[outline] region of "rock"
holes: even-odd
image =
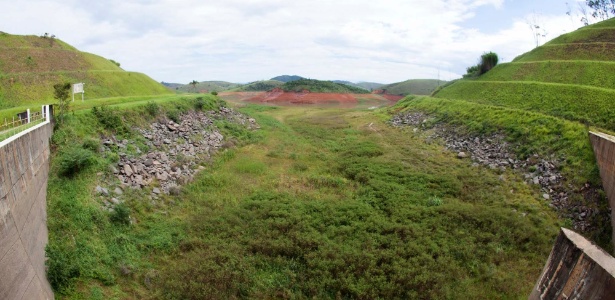
[[[123,193],[122,189],[118,187],[116,187],[114,191],[115,194],[118,195],[122,195]]]
[[[129,177],[133,174],[133,170],[129,164],[125,164],[123,168],[124,170],[124,174]]]
[[[155,162],[151,159],[147,159],[144,161],[144,165],[147,167],[151,167],[154,163]]]
[[[153,188],[152,192],[155,194],[160,194],[161,192],[159,188]]]
[[[532,182],[536,185],[540,184],[540,182],[539,177],[534,177],[532,180]]]
[[[545,200],[549,200],[550,199],[550,195],[546,193],[545,193],[542,195]]]
[[[117,205],[121,203],[119,200],[120,199],[115,198],[111,198],[110,202],[111,200],[111,204],[112,203],[115,205]]]
[[[108,170],[114,174],[119,174],[119,170],[113,166],[110,166],[109,168],[110,169]]]
[[[178,186],[171,186],[169,189],[169,193],[176,196],[180,194],[181,190],[182,189]]]
[[[464,152],[459,152],[457,155],[458,158],[462,159],[467,157],[467,154]]]
[[[104,188],[100,186],[97,186],[95,189],[96,193],[97,193],[104,196],[109,196],[109,192],[108,189]]]

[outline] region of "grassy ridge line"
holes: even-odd
[[[529,81],[551,83],[557,83],[579,85],[615,89],[615,62],[583,61],[560,61],[524,62],[515,62],[502,64],[497,66],[491,71],[476,79],[478,81]]]
[[[325,81],[310,79],[300,79],[293,81],[287,82],[280,87],[282,90],[289,92],[301,92],[305,90],[315,93],[340,93],[363,94],[371,93],[370,92],[362,88],[336,83],[329,81]]]
[[[526,82],[495,82],[469,81],[465,80],[457,82],[437,93],[436,97],[440,98],[457,99],[492,105],[497,105],[543,113],[604,128],[611,131],[615,130],[615,107],[613,107],[613,99],[615,99],[615,90],[593,87],[552,83]]]
[[[428,95],[432,93],[439,85],[446,83],[446,81],[439,80],[435,79],[412,79],[406,81],[395,83],[390,84],[382,86],[377,89],[385,89],[387,93],[395,95]]]
[[[581,60],[604,61],[615,61],[615,43],[591,43],[587,44],[583,43],[581,44],[547,44],[540,47],[536,48],[513,59],[513,62],[521,62],[555,60]]]

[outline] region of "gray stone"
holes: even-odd
[[[97,193],[101,195],[108,196],[109,194],[109,193],[108,189],[104,188],[100,186],[97,186],[95,190],[96,192]]]
[[[118,195],[122,195],[123,193],[122,189],[118,187],[116,187],[114,191],[115,194]]]
[[[129,164],[125,164],[124,167],[124,174],[129,177],[133,174],[133,170]]]
[[[159,188],[153,188],[152,192],[155,194],[160,194],[161,192]]]
[[[111,200],[111,204],[112,203],[115,205],[117,205],[121,203],[119,200],[120,199],[115,198],[111,198],[110,202]]]
[[[550,195],[546,193],[545,193],[542,195],[545,200],[549,200],[550,199]]]
[[[457,156],[458,158],[462,159],[467,157],[467,154],[464,152],[459,152]]]

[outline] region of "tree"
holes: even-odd
[[[591,15],[595,18],[600,18],[601,20],[605,20],[611,18],[615,13],[615,0],[586,0],[586,5],[593,10]]]
[[[69,96],[71,87],[71,83],[67,82],[63,83],[58,83],[53,86],[54,90],[54,97],[58,102],[59,114],[57,119],[59,123],[62,123],[65,115],[69,110],[70,103]]]
[[[192,81],[188,84],[192,85],[194,91],[195,89],[196,91],[196,85],[199,83],[195,80]]]
[[[497,54],[493,52],[489,52],[482,55],[481,56],[481,61],[479,65],[479,69],[480,69],[479,75],[481,75],[487,72],[497,65],[498,61],[499,63],[499,58]]]
[[[471,66],[466,69],[467,73],[462,77],[467,78],[477,77],[487,72],[496,66],[499,61],[499,58],[497,54],[493,52],[483,53],[480,58],[478,64]]]

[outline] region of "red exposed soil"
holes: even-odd
[[[303,104],[337,103],[357,103],[357,98],[352,94],[319,93],[312,93],[308,91],[296,92],[285,92],[281,89],[277,88],[269,92],[263,93],[247,99],[245,101],[254,102],[269,102],[280,103]]]

